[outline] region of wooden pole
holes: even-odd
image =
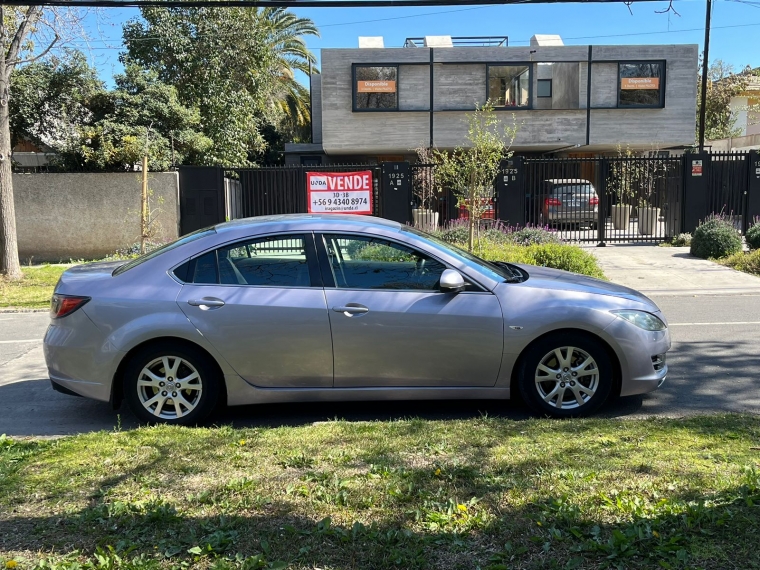
[[[141,253],[145,253],[146,238],[148,231],[147,225],[148,223],[148,158],[147,153],[143,155],[142,166],[142,181],[141,204],[141,242],[140,249]]]

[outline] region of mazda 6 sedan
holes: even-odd
[[[665,319],[654,302],[634,290],[576,274],[539,267],[488,262],[410,227],[378,218],[344,215],[282,215],[238,220],[201,230],[131,261],[93,263],[67,269],[56,286],[43,349],[54,389],[120,405],[124,399],[139,419],[150,423],[197,424],[219,406],[278,402],[439,399],[507,399],[517,394],[535,413],[559,417],[588,415],[613,396],[647,393],[662,385],[667,373],[665,355],[671,344]]]

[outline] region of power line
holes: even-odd
[[[646,35],[665,34],[681,33],[701,31],[705,28],[690,28],[690,29],[641,32],[622,34],[601,35],[591,36],[565,37],[564,40],[575,40],[602,39],[620,37],[642,36]],[[755,27],[760,26],[760,22],[756,23],[719,26],[712,26],[711,30],[722,29],[728,29],[748,27]],[[89,50],[122,50],[123,46],[119,47],[90,47]],[[515,43],[529,43],[530,40],[509,40]]]
[[[326,8],[367,7],[450,6],[489,5],[520,5],[566,3],[619,3],[620,0],[455,0],[185,0],[181,1],[173,0],[35,0],[35,5],[46,6],[77,7],[154,7],[177,8],[226,7],[285,7],[289,8],[318,7]],[[27,6],[30,0],[5,0],[1,3],[10,6]],[[635,0],[635,2],[660,2],[663,0]]]

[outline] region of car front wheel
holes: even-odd
[[[520,394],[527,405],[539,414],[557,417],[572,417],[588,415],[596,411],[607,399],[613,387],[613,366],[607,351],[600,341],[583,334],[562,333],[549,336],[539,341],[530,347],[524,356],[520,370],[519,385]]]
[[[219,395],[219,386],[214,367],[207,357],[189,349],[182,344],[162,343],[144,349],[137,353],[126,366],[124,380],[124,394],[130,408],[141,421],[152,423],[161,423],[181,425],[194,425],[205,419],[215,408]]]

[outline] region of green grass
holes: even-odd
[[[22,267],[23,279],[17,282],[12,282],[0,277],[0,308],[22,308],[27,309],[48,308],[55,285],[63,272],[69,266],[55,265],[41,265],[43,266]]]
[[[750,252],[741,252],[722,259],[716,260],[719,263],[740,271],[755,275],[760,276],[760,249],[757,249]]]
[[[21,568],[98,569],[187,568],[401,569],[612,568],[759,568],[760,494],[760,417],[727,415],[674,419],[632,420],[516,421],[493,417],[439,421],[416,419],[367,422],[334,421],[296,427],[234,429],[229,427],[191,429],[162,427],[81,435],[52,441],[0,441],[0,567],[11,560]]]

